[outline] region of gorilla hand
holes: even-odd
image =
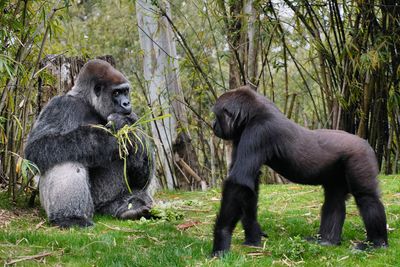
[[[142,217],[149,218],[151,217],[150,210],[153,204],[153,200],[150,195],[146,191],[140,190],[134,190],[131,195],[119,200],[112,204],[114,212],[114,216],[123,219],[130,219],[132,220],[139,219]]]
[[[113,113],[108,116],[107,119],[108,122],[106,126],[116,132],[117,131],[124,127],[126,125],[131,125],[135,123],[138,119],[138,116],[134,113],[132,111],[132,113],[128,115],[124,115],[119,113]]]

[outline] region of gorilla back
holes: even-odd
[[[131,148],[127,160],[128,181],[133,193],[128,192],[123,175],[123,160],[119,158],[118,143],[115,137],[106,131],[92,125],[113,125],[112,130],[118,130],[125,125],[134,123],[138,117],[131,111],[129,96],[130,86],[126,78],[109,64],[101,60],[92,60],[85,64],[78,76],[76,84],[67,95],[57,96],[50,100],[39,116],[30,133],[25,148],[25,157],[35,163],[39,168],[41,175],[39,186],[41,203],[44,208],[51,223],[63,227],[68,227],[73,225],[84,226],[92,225],[92,218],[95,211],[126,219],[135,219],[148,214],[152,201],[147,189],[153,174],[152,156],[144,151],[147,140],[142,137],[142,142],[137,142],[132,138],[137,148]]]

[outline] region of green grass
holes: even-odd
[[[234,233],[232,251],[221,259],[210,258],[213,225],[219,204],[220,190],[212,190],[205,192],[162,192],[157,194],[156,199],[168,204],[170,213],[182,215],[181,219],[163,220],[121,221],[105,216],[95,216],[95,227],[83,229],[76,228],[64,230],[49,226],[42,211],[37,209],[12,211],[19,213],[8,224],[0,223],[0,263],[4,264],[16,260],[26,259],[16,264],[19,266],[54,265],[63,266],[268,266],[272,265],[281,266],[400,266],[400,176],[381,176],[382,193],[388,219],[390,248],[365,252],[357,252],[351,249],[354,241],[364,240],[364,229],[353,200],[347,202],[347,215],[344,228],[342,245],[335,247],[322,247],[316,244],[306,242],[303,238],[315,234],[318,230],[322,191],[319,187],[303,186],[294,184],[284,185],[266,185],[261,187],[259,209],[259,221],[269,237],[264,240],[263,248],[253,248],[242,246],[243,236],[242,227],[238,226]],[[0,212],[6,210],[4,196],[0,196]],[[188,222],[193,222],[192,227],[186,227]],[[25,256],[37,256],[28,260]]]

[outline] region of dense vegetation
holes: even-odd
[[[172,1],[162,4],[152,1],[151,16],[168,26],[172,38],[167,40],[176,46],[176,55],[168,60],[177,61],[180,89],[179,97],[167,98],[166,105],[179,103],[185,107],[184,117],[176,115],[178,133],[185,133],[191,145],[187,148],[193,155],[189,157],[183,156],[197,175],[195,182],[190,178],[192,189],[201,178],[211,185],[219,184],[226,171],[225,157],[228,146],[212,136],[209,124],[212,119],[210,109],[216,97],[224,91],[247,83],[258,84],[258,90],[274,101],[288,117],[309,128],[327,128],[342,129],[367,139],[376,151],[381,170],[386,173],[397,173],[398,166],[400,130],[399,125],[400,90],[399,86],[400,60],[400,4],[394,0],[368,1],[306,1],[218,1]],[[44,86],[55,86],[56,81],[42,66],[43,59],[51,55],[70,57],[91,58],[108,54],[113,56],[119,68],[129,77],[135,89],[133,95],[136,113],[143,114],[147,113],[149,82],[143,73],[144,50],[139,41],[144,26],[137,22],[136,13],[142,2],[122,1],[34,1],[10,0],[1,2],[0,29],[0,167],[0,184],[14,196],[29,189],[29,181],[35,172],[34,166],[23,159],[23,144],[40,107],[39,87]],[[160,170],[159,175],[162,185],[166,186],[164,174]],[[181,187],[177,182],[173,187]]]
[[[275,101],[285,114],[297,122],[311,128],[339,128],[359,135],[369,140],[376,151],[381,168],[386,173],[397,172],[398,163],[399,115],[399,73],[400,13],[397,1],[312,1],[276,1],[236,1],[225,3],[221,1],[206,1],[200,2],[172,1],[168,4],[172,15],[168,16],[160,5],[154,5],[154,16],[167,16],[172,30],[177,37],[171,41],[177,42],[180,81],[184,97],[180,99],[188,108],[188,121],[179,127],[188,131],[199,164],[193,167],[209,184],[215,184],[225,174],[224,154],[225,146],[213,139],[208,124],[210,120],[210,109],[217,95],[226,90],[249,82],[258,85],[258,90]],[[147,108],[143,105],[146,96],[142,85],[146,83],[142,73],[143,52],[138,39],[142,28],[136,21],[135,4],[129,1],[38,1],[3,1],[0,7],[3,11],[0,17],[2,28],[0,32],[1,148],[1,181],[15,196],[17,184],[26,184],[32,166],[21,158],[23,150],[23,142],[38,111],[38,83],[55,83],[40,66],[41,60],[50,54],[82,57],[87,58],[108,54],[114,56],[118,67],[128,75],[136,89],[134,95],[136,111],[143,114]]]

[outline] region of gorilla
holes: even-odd
[[[51,224],[61,227],[79,226],[83,227],[93,225],[92,219],[94,212],[111,215],[121,219],[136,219],[142,216],[148,216],[152,201],[148,187],[154,172],[153,158],[152,153],[147,153],[146,149],[147,141],[143,135],[140,140],[131,137],[130,140],[135,143],[130,149],[126,161],[127,180],[132,192],[128,190],[124,175],[124,160],[120,158],[118,141],[110,132],[95,126],[100,125],[109,127],[111,131],[117,131],[125,125],[130,125],[136,122],[138,118],[132,111],[129,97],[130,85],[127,79],[107,62],[100,60],[91,60],[84,65],[79,74],[73,88],[65,95],[53,97],[41,112],[28,137],[25,149],[25,157],[36,164],[40,171],[39,190],[41,203]]]
[[[316,238],[321,245],[339,245],[345,216],[345,202],[349,194],[353,195],[366,228],[367,242],[358,243],[356,249],[365,249],[369,247],[386,247],[388,243],[385,210],[380,198],[377,179],[378,169],[375,154],[367,141],[346,132],[337,130],[309,130],[298,125],[285,117],[272,102],[248,87],[244,86],[227,92],[218,98],[213,108],[216,118],[213,124],[213,130],[216,136],[233,142],[232,161],[227,178],[223,186],[221,205],[214,229],[213,255],[217,256],[229,251],[232,233],[238,221],[241,220],[245,235],[245,245],[259,246],[263,233],[257,220],[258,191],[260,167],[265,164],[292,182],[311,185],[323,185],[325,199],[322,208],[319,232]]]

